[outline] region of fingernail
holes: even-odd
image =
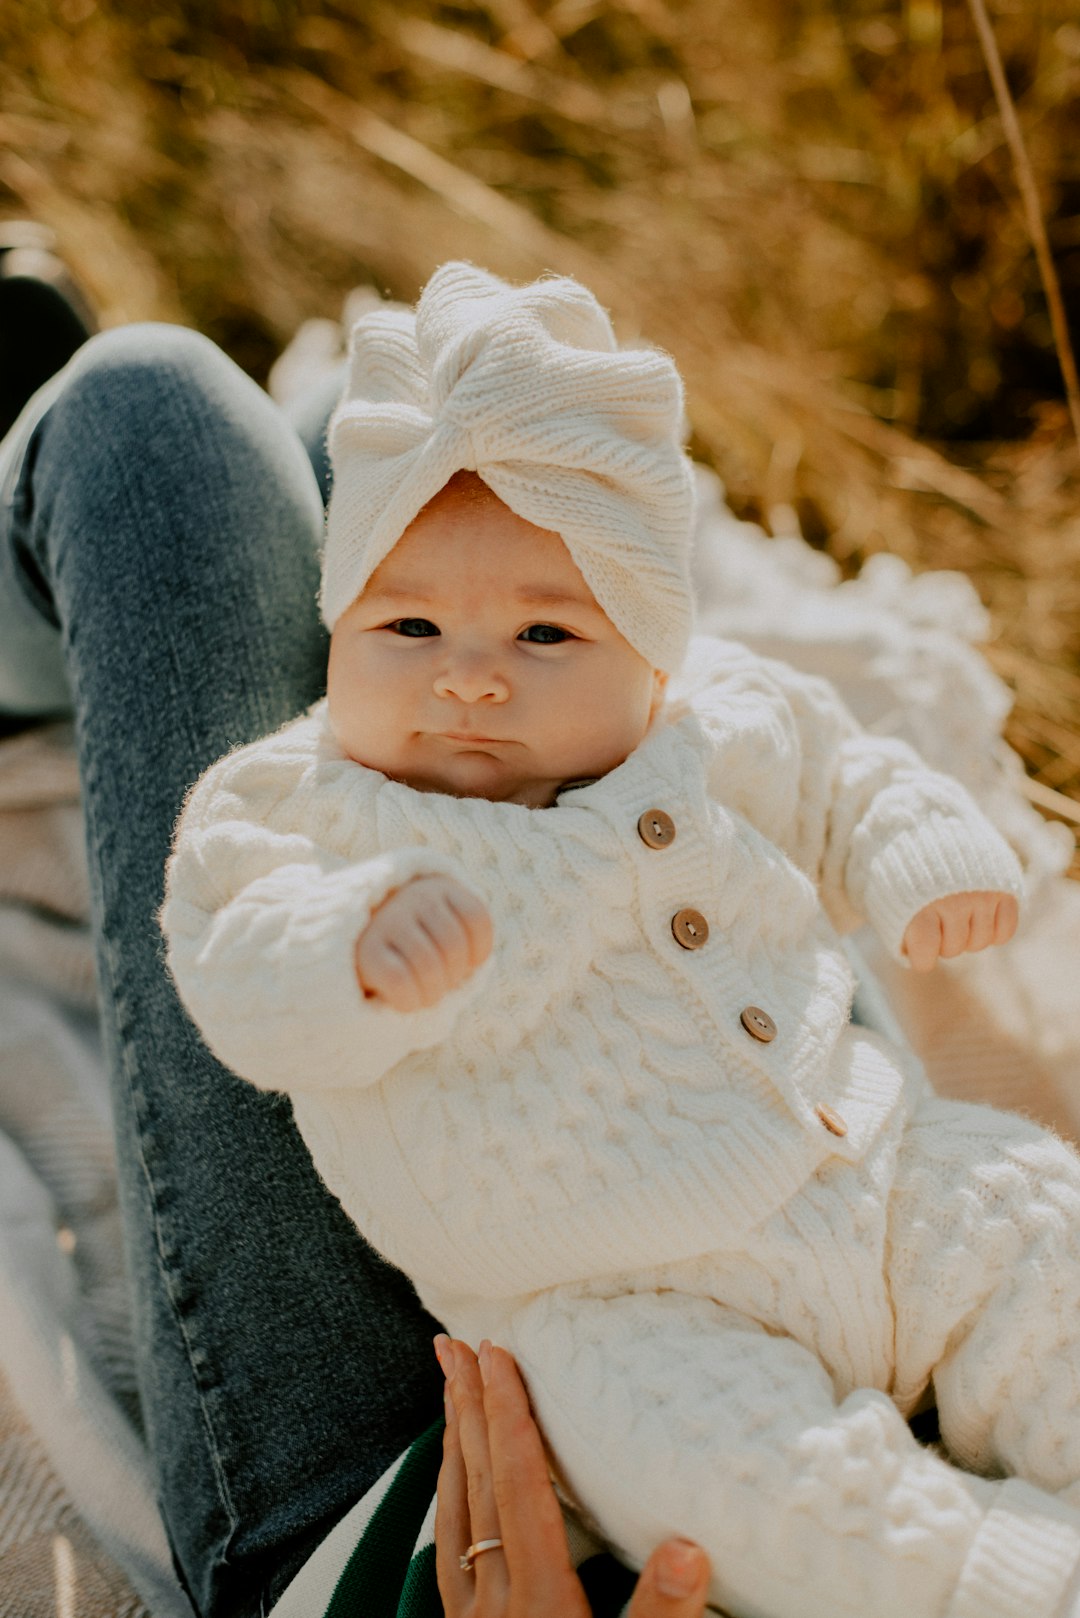
[[[673,1540],[663,1546],[659,1554],[655,1581],[657,1590],[663,1595],[673,1597],[686,1597],[698,1587],[702,1571],[703,1554],[699,1546],[688,1540]]]
[[[447,1334],[439,1333],[434,1338],[434,1346],[437,1358],[444,1375],[449,1379],[454,1373],[454,1358],[452,1344]]]
[[[486,1339],[481,1342],[478,1352],[478,1360],[481,1379],[483,1384],[487,1385],[489,1379],[491,1366],[491,1343]]]

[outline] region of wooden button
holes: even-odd
[[[648,809],[637,821],[637,830],[644,843],[651,848],[658,849],[668,846],[675,839],[676,831],[674,820],[665,811],[657,809]]]
[[[695,950],[701,948],[707,941],[709,934],[707,921],[702,914],[691,908],[683,908],[674,915],[671,922],[672,932],[677,942],[686,950]]]
[[[745,1030],[755,1039],[763,1043],[773,1042],[777,1034],[777,1027],[768,1013],[755,1006],[746,1006],[740,1014],[740,1020]]]
[[[815,1109],[817,1116],[828,1131],[841,1138],[847,1134],[847,1125],[841,1116],[833,1109],[825,1103],[818,1103]]]

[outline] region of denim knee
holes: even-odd
[[[23,515],[34,559],[44,575],[55,574],[58,557],[44,554],[77,534],[79,547],[111,547],[122,530],[130,537],[139,532],[146,547],[198,544],[199,539],[265,528],[267,545],[298,546],[314,561],[321,537],[322,507],[314,477],[300,440],[268,396],[207,338],[181,326],[146,323],[111,330],[91,338],[76,355],[37,430],[24,487]],[[138,524],[140,510],[151,520]]]
[[[62,611],[57,599],[56,557],[76,543],[83,556],[121,545],[115,495],[117,476],[146,457],[148,422],[159,435],[183,431],[181,423],[169,426],[170,404],[190,420],[206,414],[209,401],[230,393],[229,362],[206,339],[180,327],[144,324],[95,335],[29,402],[2,445],[0,472],[0,712],[27,715],[71,712],[71,694],[62,641]]]
[[[170,438],[182,450],[183,436],[196,422],[239,438],[251,436],[251,408],[264,415],[275,410],[262,392],[208,338],[188,328],[161,323],[139,323],[100,333],[84,343],[65,371],[63,388],[49,410],[49,434],[71,438],[66,451],[78,454],[85,447],[96,458],[106,449],[122,458],[128,452],[142,459],[152,447],[166,447]]]
[[[76,378],[84,380],[123,376],[130,387],[153,386],[162,375],[196,387],[216,373],[227,375],[233,368],[232,363],[210,339],[190,328],[162,322],[139,322],[104,331],[90,337],[69,363],[65,373],[68,380],[65,397],[75,392]]]
[[[168,409],[170,400],[177,403],[186,395],[210,403],[231,381],[232,364],[210,340],[195,331],[180,326],[147,322],[120,327],[92,336],[76,354],[64,372],[64,384],[49,413],[54,426],[69,425],[63,418],[74,417],[80,428],[95,429],[100,450],[103,435],[115,444],[117,436],[145,428],[147,408]]]
[[[221,721],[190,717],[212,746],[230,713],[227,740],[248,727],[257,735],[314,700],[324,688],[326,644],[316,605],[323,512],[318,487],[300,438],[271,399],[207,339],[185,328],[145,323],[92,337],[53,383],[13,448],[7,555],[22,593],[60,641],[63,672],[78,703],[90,703],[102,676],[150,679],[151,639],[159,644],[156,680],[169,679],[169,700],[177,700],[181,669],[195,678]],[[191,671],[191,647],[215,648],[208,667]]]

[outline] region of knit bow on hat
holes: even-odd
[[[539,527],[558,532],[599,604],[622,634],[656,669],[672,670],[681,662],[690,630],[689,548],[693,498],[689,464],[681,446],[682,386],[671,358],[650,348],[619,350],[608,316],[590,292],[570,278],[546,278],[519,289],[466,263],[448,263],[431,276],[414,313],[394,306],[364,314],[351,333],[349,379],[328,431],[333,473],[320,603],[324,621],[331,629],[417,514],[459,469],[473,470],[516,514]]]

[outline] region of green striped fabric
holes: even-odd
[[[443,1611],[435,1580],[434,1545],[418,1543],[433,1498],[441,1459],[443,1422],[439,1420],[423,1433],[407,1451],[389,1487],[367,1525],[336,1585],[324,1618],[441,1618]]]
[[[440,1420],[420,1436],[405,1454],[341,1574],[325,1613],[325,1618],[444,1618],[436,1581],[435,1548],[428,1531],[441,1457],[443,1424]],[[592,1556],[577,1569],[595,1618],[619,1618],[633,1590],[635,1577],[608,1553]]]

